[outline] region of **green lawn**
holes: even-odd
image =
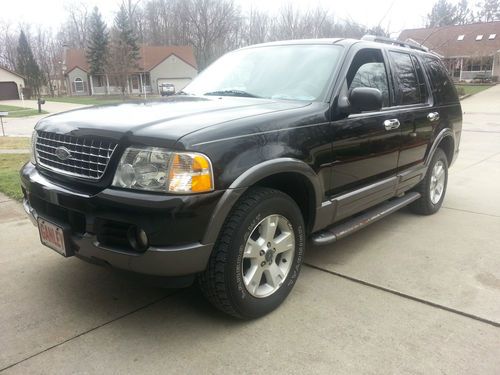
[[[457,84],[456,87],[458,92],[460,96],[469,95],[473,95],[492,87],[491,85],[465,85]]]
[[[37,109],[19,107],[17,106],[4,105],[0,105],[0,112],[7,112],[9,113],[7,117],[12,118],[25,117],[37,115],[42,114],[47,114],[48,112],[41,110],[43,111],[39,114]]]
[[[23,195],[20,186],[19,170],[25,162],[29,160],[29,154],[0,154],[0,191],[10,197],[19,201],[22,200]]]
[[[120,97],[122,96],[114,96],[98,97],[84,96],[80,97],[76,96],[75,97],[71,96],[65,96],[63,97],[45,98],[46,101],[58,102],[62,102],[76,104],[89,105],[93,105],[114,104],[121,103],[131,99],[125,98]]]
[[[29,149],[30,147],[30,138],[28,137],[0,137],[0,150],[5,150],[5,149],[9,150],[14,149]]]

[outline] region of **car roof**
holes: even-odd
[[[257,44],[241,48],[241,50],[264,47],[290,45],[340,45],[345,47],[349,47],[356,44],[360,45],[361,47],[370,48],[386,49],[395,50],[403,52],[438,57],[433,53],[407,46],[403,46],[395,44],[385,43],[378,41],[374,41],[346,38],[318,38],[316,39],[302,39],[278,41]]]

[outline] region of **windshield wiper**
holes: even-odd
[[[222,90],[210,92],[205,93],[204,95],[223,96],[234,96],[243,97],[260,98],[259,96],[240,90],[232,89],[230,90]]]

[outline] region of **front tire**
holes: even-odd
[[[437,148],[430,163],[425,177],[417,186],[414,190],[421,194],[421,198],[417,200],[410,206],[413,212],[423,215],[430,215],[435,213],[441,208],[446,192],[448,177],[448,161],[445,153],[441,148]]]
[[[301,212],[295,201],[280,191],[261,187],[248,190],[235,205],[225,222],[213,251],[206,271],[198,277],[201,289],[206,298],[217,308],[227,314],[244,319],[256,318],[265,315],[280,305],[291,291],[298,277],[304,254],[305,240],[304,224]]]

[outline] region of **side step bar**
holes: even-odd
[[[324,245],[332,243],[357,231],[373,223],[406,206],[418,199],[421,195],[417,192],[411,192],[406,194],[402,197],[393,199],[376,206],[346,221],[323,230],[312,235],[312,240],[315,245]]]

